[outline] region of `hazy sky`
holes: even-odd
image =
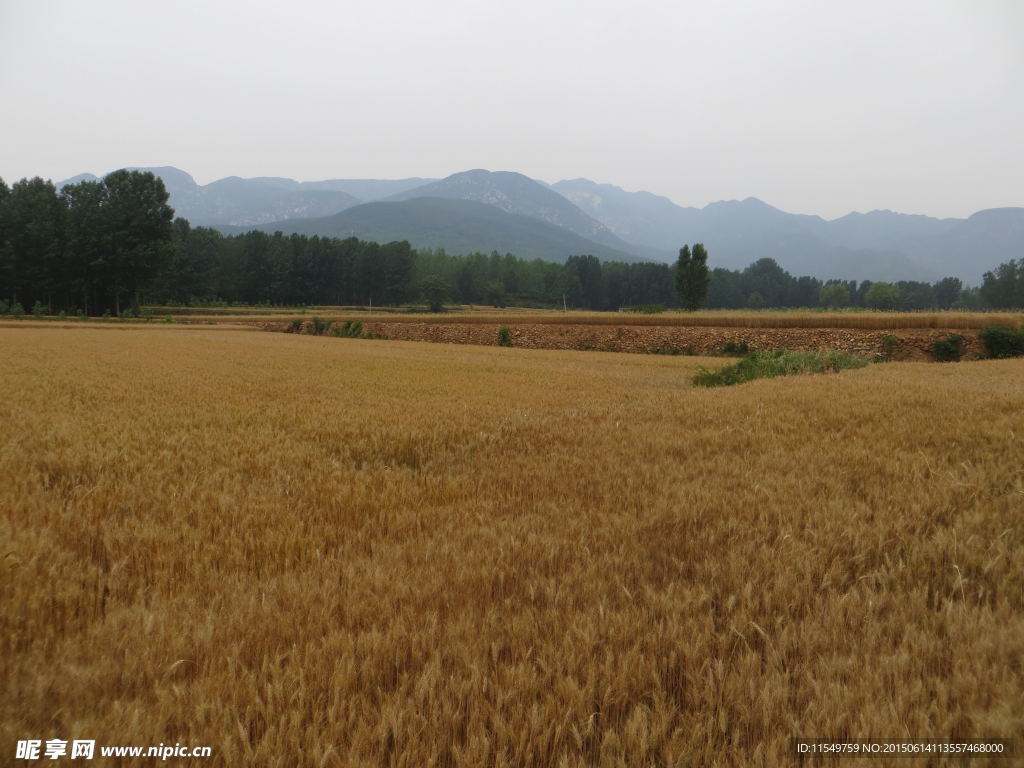
[[[755,195],[784,210],[833,216],[879,208],[942,216],[965,216],[981,208],[1024,204],[1024,3],[1020,0],[678,0],[658,1],[468,0],[226,1],[0,0],[0,176],[9,181],[35,174],[59,180],[81,172],[103,173],[127,165],[181,167],[203,184],[227,175],[277,175],[300,179],[437,177],[472,168],[515,170],[546,181],[579,177],[662,194],[685,206]]]

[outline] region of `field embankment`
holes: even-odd
[[[1024,732],[1024,540],[1020,524],[1024,500],[1024,360],[987,361],[966,365],[879,365],[832,375],[774,379],[713,391],[688,383],[703,359],[397,343],[167,327],[116,333],[90,328],[0,328],[0,511],[4,553],[0,566],[0,746],[26,738],[96,738],[110,742],[211,744],[213,765],[570,766],[789,766],[791,736],[1011,737]]]
[[[211,309],[181,309],[155,310],[158,315],[168,314],[184,320],[241,322],[257,325],[272,320],[308,319],[315,316],[333,320],[356,319],[366,322],[450,324],[508,324],[648,326],[744,328],[776,328],[892,330],[897,329],[975,330],[991,325],[1024,326],[1024,312],[911,312],[772,310],[747,311],[733,310],[707,310],[695,312],[667,312],[650,314],[623,312],[560,311],[511,308],[501,309],[466,307],[439,314],[393,310],[385,311],[351,307],[317,307],[298,312],[294,310],[254,308],[243,311],[231,307]]]
[[[495,345],[501,325],[507,325],[513,348],[714,356],[722,354],[727,344],[745,344],[751,349],[786,349],[806,351],[830,349],[900,361],[923,361],[932,359],[930,349],[933,342],[955,332],[964,336],[965,359],[979,357],[984,350],[975,332],[967,331],[915,329],[891,330],[870,330],[851,328],[832,328],[715,326],[641,325],[530,323],[510,319],[505,323],[364,321],[363,331],[381,339],[462,344]],[[293,323],[278,322],[262,325],[269,330],[295,332]],[[313,320],[301,320],[300,333],[312,333]]]

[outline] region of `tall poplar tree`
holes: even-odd
[[[676,282],[678,300],[681,307],[688,311],[694,311],[703,307],[706,303],[710,278],[707,262],[708,254],[703,244],[699,243],[693,246],[692,253],[689,246],[685,245],[680,250],[677,263]]]

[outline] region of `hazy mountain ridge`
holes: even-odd
[[[170,196],[170,203],[178,215],[197,225],[253,226],[278,221],[301,218],[316,218],[330,215],[365,202],[428,183],[432,179],[368,180],[339,179],[309,182],[277,177],[259,177],[247,179],[235,176],[223,178],[205,185],[198,185],[190,174],[169,166],[133,169],[152,172],[163,180]],[[62,182],[57,186],[97,179],[93,174],[82,174]]]
[[[793,274],[808,274],[823,278],[890,280],[910,279],[931,280],[950,274],[973,284],[979,283],[983,272],[1007,260],[1024,255],[1024,208],[991,209],[977,212],[968,219],[944,219],[879,210],[850,214],[830,221],[817,216],[786,213],[755,198],[715,202],[701,208],[677,206],[668,199],[645,192],[628,192],[615,186],[579,179],[557,182],[551,186],[624,239],[660,250],[669,259],[680,244],[698,241],[708,245],[711,265],[739,270],[758,258],[771,257]]]
[[[319,222],[370,201],[400,202],[429,197],[477,202],[512,215],[520,215],[578,236],[575,245],[603,258],[629,258],[627,254],[653,260],[672,261],[683,243],[704,242],[709,248],[711,266],[740,270],[759,258],[771,257],[791,273],[827,278],[887,280],[933,280],[949,274],[978,285],[984,272],[1010,259],[1024,257],[1024,208],[987,209],[964,219],[943,219],[878,210],[827,220],[818,216],[787,213],[755,198],[713,202],[701,208],[678,206],[667,198],[647,192],[634,192],[580,178],[547,185],[515,172],[465,171],[440,179],[338,179],[310,182],[275,177],[225,178],[202,186],[180,168],[145,168],[164,179],[176,212],[196,225],[299,229],[297,221],[312,220]],[[482,217],[463,209],[460,214],[435,206],[389,213],[387,225],[379,212],[372,217],[373,226],[426,247],[443,247],[453,252],[507,250],[507,243],[522,243],[534,255],[559,261],[569,240],[554,238],[549,230],[526,235],[526,222],[519,222],[511,238],[507,221],[486,219],[502,230],[491,237],[481,227]],[[430,225],[421,214],[431,209],[443,219]],[[95,179],[91,174],[82,174],[60,184]],[[369,226],[365,210],[351,220]],[[465,229],[440,235],[442,225]],[[480,238],[476,246],[468,242],[467,231]],[[548,243],[555,250],[545,251],[538,243]]]
[[[630,252],[630,244],[617,237],[606,225],[586,214],[571,201],[545,185],[526,176],[515,172],[476,169],[454,174],[439,181],[391,196],[387,201],[401,201],[419,197],[436,197],[476,201],[494,206],[509,213],[525,215],[561,227],[582,237],[616,250]]]
[[[574,254],[591,254],[604,260],[637,261],[635,256],[585,239],[561,227],[522,214],[510,213],[495,206],[477,201],[452,198],[417,197],[406,201],[380,201],[356,206],[329,217],[272,222],[254,228],[265,231],[346,238],[352,236],[380,242],[407,240],[416,248],[442,248],[453,254],[480,252],[512,253],[521,258],[538,258],[560,262]],[[232,235],[253,228],[220,226],[221,231]]]

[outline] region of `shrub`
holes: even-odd
[[[303,320],[299,318],[295,318],[289,323],[288,331],[292,333],[301,333],[303,325]]]
[[[695,385],[709,387],[734,385],[762,378],[771,378],[788,375],[835,372],[840,370],[864,367],[870,362],[867,358],[835,350],[819,352],[797,352],[784,350],[761,350],[751,353],[738,362],[716,371],[699,370],[693,379]]]
[[[9,303],[5,300],[0,300],[0,315],[6,315],[10,313],[10,307]]]
[[[356,320],[348,320],[340,325],[335,326],[331,329],[331,333],[334,337],[341,338],[371,338],[372,334],[363,334],[363,322]]]
[[[319,336],[323,335],[327,331],[331,324],[329,320],[324,320],[317,316],[312,319],[313,327],[312,325],[313,334]]]
[[[36,301],[33,306],[31,310],[32,314],[35,318],[41,318],[45,313],[43,305],[38,301]]]
[[[889,334],[883,334],[881,338],[881,345],[882,349],[881,356],[886,361],[891,360],[898,346],[899,340],[895,335]]]
[[[959,334],[951,334],[944,338],[934,340],[930,347],[931,353],[934,359],[939,362],[959,362],[964,353],[964,337]]]
[[[749,344],[745,341],[738,341],[729,340],[722,348],[722,354],[730,356],[740,356],[747,355],[750,351]]]
[[[1016,330],[1003,326],[990,326],[979,330],[979,337],[984,347],[986,357],[998,359],[1024,356],[1024,329]]]
[[[503,325],[498,328],[498,333],[497,346],[508,347],[512,346],[510,330],[507,326]]]

